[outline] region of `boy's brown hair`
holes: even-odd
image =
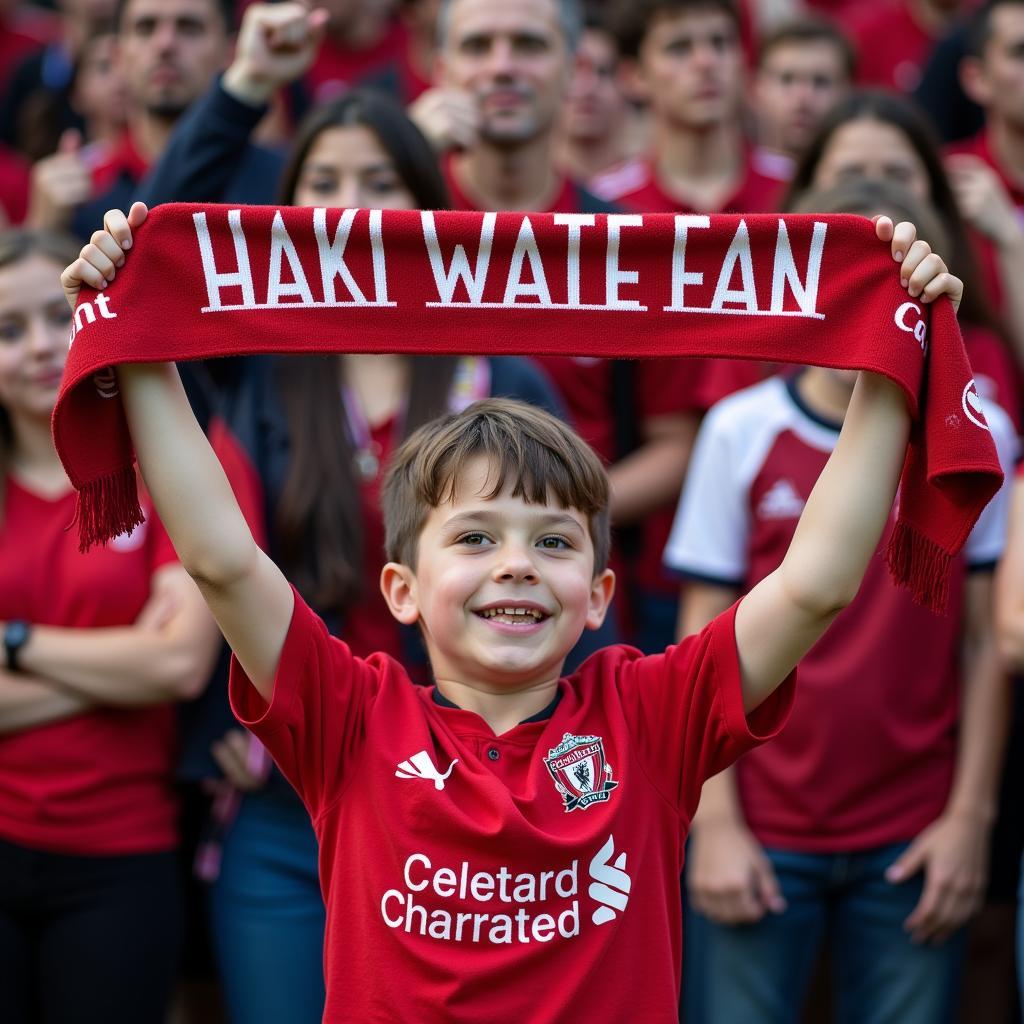
[[[575,509],[587,516],[594,552],[595,575],[607,566],[610,543],[607,476],[598,456],[569,426],[544,410],[516,400],[494,398],[476,402],[459,414],[435,419],[414,432],[395,453],[384,479],[381,495],[387,559],[415,568],[419,538],[429,510],[453,499],[458,477],[470,459],[483,455],[490,464],[487,499],[496,497],[511,481],[512,494],[531,504],[557,503],[560,507]]]

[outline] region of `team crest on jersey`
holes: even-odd
[[[565,812],[586,808],[595,803],[606,802],[619,783],[613,779],[612,768],[606,763],[602,736],[578,736],[566,732],[561,743],[548,751],[548,756],[544,759],[558,792],[563,796]]]

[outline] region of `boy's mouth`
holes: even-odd
[[[549,617],[548,613],[542,609],[534,606],[520,605],[505,605],[503,606],[494,606],[478,610],[476,614],[480,617],[498,623],[510,625],[534,625]]]

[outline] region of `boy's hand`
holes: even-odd
[[[954,310],[958,309],[963,293],[963,282],[949,272],[942,258],[932,250],[926,241],[917,238],[916,228],[912,223],[904,221],[894,226],[891,218],[880,216],[874,219],[877,238],[884,242],[889,242],[893,259],[900,264],[901,282],[911,296],[927,304],[942,295],[947,295],[953,303]]]
[[[148,217],[148,209],[143,202],[135,202],[127,214],[115,209],[108,211],[104,217],[104,229],[94,232],[89,243],[83,247],[79,257],[61,273],[61,281],[68,303],[74,311],[82,283],[87,284],[98,290],[103,290],[114,278],[117,268],[123,266],[127,251],[132,247],[133,233]]]
[[[759,843],[742,823],[723,819],[703,821],[692,833],[687,866],[687,883],[691,904],[694,909],[717,923],[729,925],[753,923],[762,919],[767,912],[780,913],[787,908],[772,866]]]
[[[946,813],[923,830],[886,873],[887,882],[899,884],[923,870],[925,876],[923,892],[917,905],[903,924],[915,942],[941,943],[978,911],[981,905],[986,882],[989,828],[982,822],[970,816]]]

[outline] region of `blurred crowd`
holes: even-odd
[[[321,1018],[323,914],[314,835],[304,808],[257,741],[233,722],[226,701],[227,656],[215,637],[191,635],[190,596],[162,584],[174,555],[156,532],[123,563],[76,575],[61,530],[71,518],[66,485],[43,427],[66,351],[68,318],[57,277],[114,208],[171,202],[602,213],[847,213],[910,220],[966,285],[960,328],[1008,481],[963,547],[946,616],[932,615],[893,587],[879,554],[856,601],[802,665],[798,707],[782,735],[706,785],[688,844],[682,1015],[688,1022],[1005,1022],[1021,1019],[1015,972],[1024,728],[1013,677],[1024,665],[1024,477],[1016,479],[1024,358],[1024,0],[593,0],[327,0],[319,5],[213,0],[0,0],[0,613],[8,656],[0,680],[0,1020],[314,1022]],[[398,442],[425,419],[492,394],[527,399],[566,417],[607,462],[612,490],[618,616],[573,655],[621,640],[652,654],[707,623],[780,563],[806,498],[837,438],[855,378],[849,372],[713,360],[590,359],[582,336],[577,358],[343,356],[222,360],[183,367],[188,393],[263,544],[325,621],[361,655],[386,650],[430,681],[418,639],[392,621],[375,586],[383,559],[379,475]],[[12,623],[36,634],[32,663],[16,664],[22,639]]]

